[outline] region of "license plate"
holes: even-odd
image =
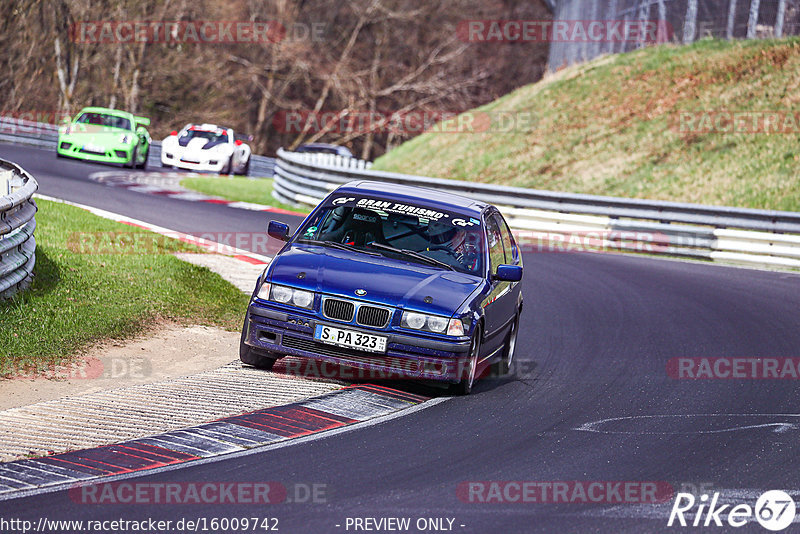
[[[92,144],[87,144],[82,147],[86,151],[95,153],[104,154],[105,152],[104,148],[100,146]]]
[[[380,336],[323,325],[317,325],[316,328],[314,338],[319,341],[329,344],[366,351],[384,353],[386,350],[386,337]]]

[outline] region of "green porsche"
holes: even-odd
[[[107,163],[121,163],[127,167],[146,168],[151,139],[145,127],[150,125],[150,120],[121,110],[97,107],[88,107],[81,110],[73,120],[59,129],[57,152],[58,157],[67,157]]]

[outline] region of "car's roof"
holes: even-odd
[[[324,143],[309,143],[298,146],[295,150],[297,152],[330,152],[341,155],[347,154],[352,156],[352,152],[348,147],[340,145]]]
[[[312,148],[347,148],[340,145],[325,143],[306,143],[308,144],[303,144],[299,146],[301,147]]]
[[[338,194],[342,193],[359,195],[363,196],[368,195],[398,201],[411,203],[423,200],[426,207],[448,211],[457,211],[479,216],[482,211],[489,206],[487,203],[462,196],[429,188],[370,181],[354,181],[343,185],[334,192]]]
[[[206,131],[229,130],[233,130],[230,128],[210,123],[190,123],[183,128],[188,129],[192,129],[200,131]]]
[[[133,116],[130,112],[125,111],[116,109],[100,107],[86,107],[81,109],[79,113],[89,112],[90,113],[102,113],[111,115],[122,116],[126,118],[129,118]]]

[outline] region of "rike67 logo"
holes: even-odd
[[[708,495],[704,493],[698,500],[692,493],[677,493],[668,521],[668,526],[720,527],[727,526],[739,528],[754,520],[767,530],[774,531],[780,531],[786,529],[794,521],[796,513],[796,505],[791,496],[782,490],[770,490],[760,495],[753,507],[745,503],[732,503],[720,504],[720,492],[715,492],[710,501]]]

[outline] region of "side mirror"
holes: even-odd
[[[269,236],[282,241],[289,241],[289,227],[287,224],[277,221],[273,220],[268,223],[268,234]]]
[[[523,269],[521,266],[511,265],[498,265],[496,273],[493,277],[495,280],[513,282],[517,282],[521,281],[523,274]]]
[[[240,146],[244,143],[239,139],[236,139],[238,140],[235,140],[235,144],[236,146]]]

